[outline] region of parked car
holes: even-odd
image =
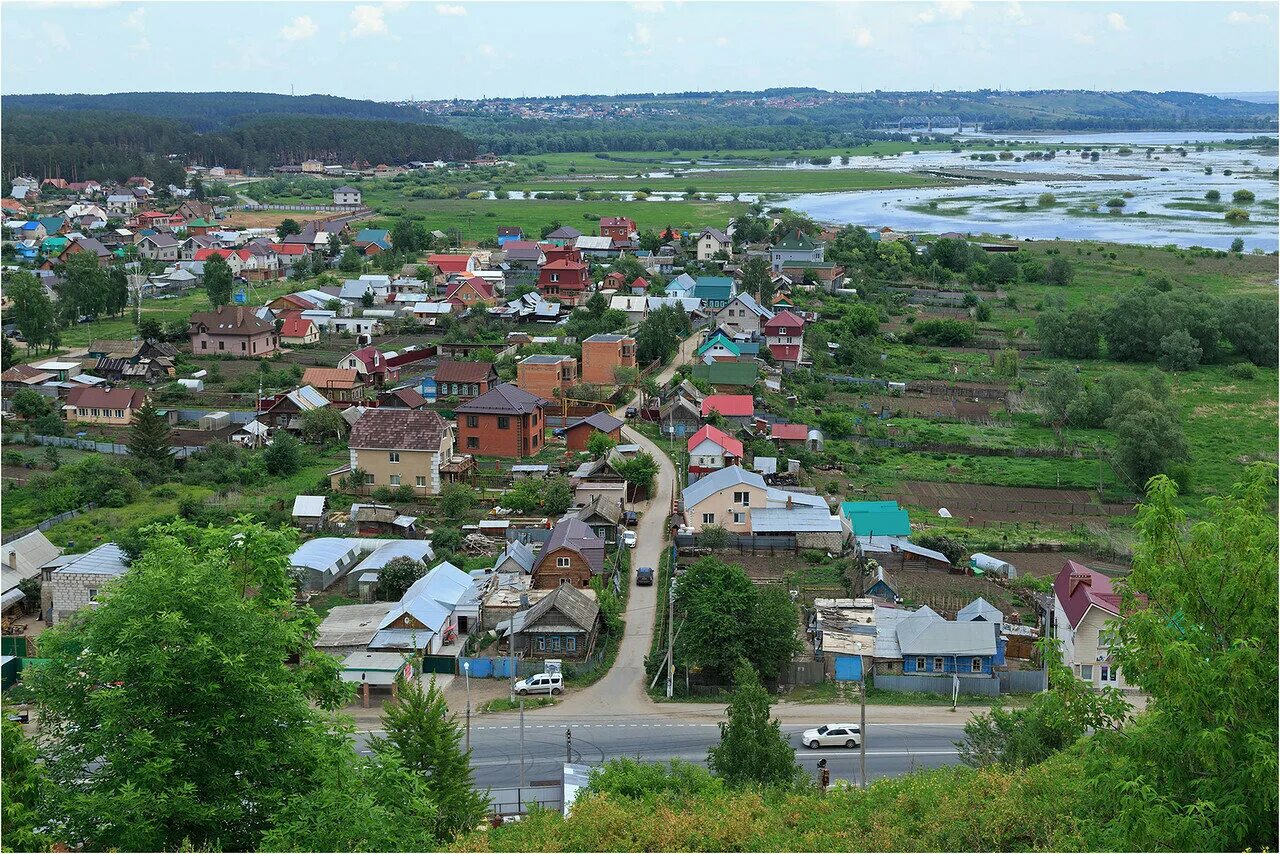
[[[639,413],[638,408],[634,407],[627,407],[625,413],[625,417],[628,419],[633,419],[638,417]]]
[[[558,696],[563,690],[563,676],[559,674],[538,673],[531,677],[517,681],[515,685],[516,694],[523,695],[545,693]]]
[[[636,582],[637,586],[652,586],[654,583],[654,571],[652,567],[639,567],[636,572]]]
[[[628,530],[623,533],[622,538],[622,543],[628,548],[635,548],[637,544],[637,536],[635,531]]]
[[[803,744],[811,749],[830,746],[853,748],[861,745],[861,735],[859,725],[849,724],[825,724],[816,728],[804,731],[801,738]]]
[[[634,526],[638,523],[639,515],[636,511],[623,511],[623,525],[630,527]]]

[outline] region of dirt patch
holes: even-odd
[[[1131,568],[1128,564],[1119,561],[1099,559],[1081,552],[1018,552],[987,552],[992,556],[1012,564],[1016,567],[1019,575],[1030,575],[1038,577],[1054,577],[1061,570],[1066,561],[1071,560],[1112,576],[1127,574]]]
[[[1025,521],[1068,526],[1093,522],[1105,522],[1108,517],[1130,515],[1134,512],[1131,505],[1101,503],[1093,493],[1081,490],[1063,490],[1033,487],[1011,487],[942,482],[903,481],[894,489],[885,491],[885,498],[895,498],[903,503],[925,508],[933,512],[945,506],[955,519],[972,523],[999,521]]]
[[[302,223],[334,215],[332,211],[271,211],[237,211],[230,214],[224,224],[230,228],[269,228],[278,226],[284,219],[292,219],[297,222]]]
[[[1000,610],[1012,622],[1034,625],[1038,622],[1038,608],[1032,593],[1007,589],[986,578],[935,571],[917,570],[891,571],[891,577],[899,596],[911,606],[927,605],[948,619],[954,619],[955,613],[978,597],[982,597]],[[1011,618],[1016,612],[1017,620]]]

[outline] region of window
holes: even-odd
[[[510,420],[509,416],[499,416],[497,419],[497,423],[498,429],[505,430],[510,429]]]
[[[98,592],[96,588],[89,588],[88,591],[89,601],[93,602],[97,600],[97,594]]]
[[[982,672],[982,659],[979,657],[973,657],[971,663],[971,671],[977,673]]]
[[[364,480],[365,484],[370,485],[375,484],[375,476],[371,473],[366,473],[364,476]]]
[[[474,415],[466,415],[466,427],[471,428],[478,428],[478,416]]]
[[[535,433],[532,435],[531,446],[536,447],[539,443],[539,434]]]
[[[557,282],[559,281],[559,277],[557,273],[552,273],[550,279],[552,283]]]
[[[1102,664],[1100,676],[1102,682],[1115,682],[1118,678],[1118,670],[1111,666]]]
[[[557,568],[563,569],[571,567],[571,558],[567,557],[557,557]]]
[[[389,481],[391,486],[399,486],[401,482],[400,475],[396,474],[397,475],[391,475]]]
[[[744,524],[746,520],[746,513],[738,513],[734,512],[733,515],[733,520],[734,524]]]
[[[922,656],[917,656],[915,662],[915,669],[922,672],[926,670],[926,659]]]
[[[244,352],[247,350],[246,342],[242,341],[241,340],[240,345],[241,351]]]
[[[206,340],[202,340],[201,343],[201,349],[203,350],[207,350],[207,347],[208,343]]]
[[[390,463],[400,463],[400,453],[397,451],[391,451],[388,455]]]
[[[561,636],[557,635],[551,635],[551,650],[554,652],[559,652],[561,647]]]
[[[221,351],[225,350],[225,342],[219,340],[218,345],[218,349]]]
[[[565,637],[565,649],[569,652],[576,652],[576,637],[571,635]]]
[[[944,672],[944,659],[941,657],[934,657],[933,668],[934,672]]]
[[[478,437],[471,436],[473,437],[467,437],[467,445],[468,449],[478,449],[479,445]]]
[[[115,412],[115,417],[118,419],[122,419],[124,416],[124,410],[118,408]]]
[[[537,646],[539,651],[545,651],[546,647],[546,637],[542,635],[537,635]]]
[[[750,507],[750,493],[747,491],[735,491],[733,494],[733,503],[746,507]]]
[[[702,524],[714,524],[715,518],[714,513],[706,513],[702,514]]]
[[[415,485],[420,488],[426,487],[426,480],[425,476],[420,476],[415,477]]]
[[[1093,665],[1089,664],[1084,665],[1080,665],[1080,678],[1087,681],[1092,681],[1093,677]]]

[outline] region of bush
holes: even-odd
[[[1224,220],[1231,222],[1247,222],[1250,218],[1250,214],[1245,210],[1237,208],[1233,208],[1225,213]]]
[[[1255,200],[1255,196],[1252,191],[1245,189],[1238,189],[1232,195],[1232,200],[1238,204],[1246,204],[1251,203]]]
[[[1257,374],[1257,369],[1251,362],[1238,362],[1230,365],[1225,369],[1225,373],[1232,378],[1244,380],[1251,380],[1256,378]]]

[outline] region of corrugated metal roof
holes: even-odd
[[[292,517],[319,517],[323,515],[326,501],[326,496],[297,495],[293,506]]]
[[[55,574],[60,572],[97,574],[108,576],[121,576],[128,570],[128,560],[123,550],[114,543],[105,543],[82,555],[77,557],[55,570]]]
[[[810,507],[797,507],[790,510],[783,508],[756,508],[751,511],[752,532],[760,534],[806,532],[841,532],[842,522],[838,516],[833,516],[828,510]]]
[[[684,489],[682,493],[682,500],[686,513],[714,493],[740,484],[766,489],[763,478],[755,472],[749,472],[736,464],[708,474]]]

